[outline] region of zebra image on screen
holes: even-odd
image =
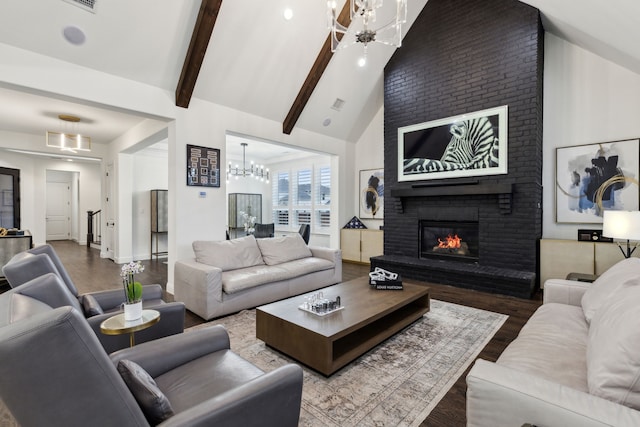
[[[451,138],[446,147],[443,154],[439,160],[430,158],[420,157],[404,158],[404,174],[412,174],[461,170],[478,169],[498,167],[499,163],[499,139],[493,125],[488,116],[476,118],[450,124],[449,131]]]

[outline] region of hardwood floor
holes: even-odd
[[[541,303],[541,294],[537,294],[530,300],[475,291],[451,286],[429,283],[431,298],[505,314],[510,317],[482,351],[478,357],[494,362],[504,349],[517,335],[522,327]],[[87,248],[69,240],[51,242],[81,293],[116,288],[120,286],[119,274],[121,266],[108,259],[100,258],[98,250]],[[466,425],[466,408],[465,397],[466,391],[465,372],[420,426],[453,427]],[[167,280],[167,265],[161,260],[143,261],[145,269],[139,278],[142,283],[158,283],[165,287]],[[343,263],[343,280],[349,280],[368,274],[369,266],[347,263]],[[187,310],[185,322],[186,327],[204,323],[202,319]],[[172,300],[172,295],[166,294],[166,300]]]

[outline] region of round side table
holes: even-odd
[[[119,335],[129,333],[130,335],[130,345],[132,348],[135,344],[134,332],[143,330],[159,322],[160,318],[160,314],[157,310],[147,309],[143,309],[141,319],[125,321],[124,317],[124,313],[117,314],[103,321],[100,326],[101,332],[106,335]]]

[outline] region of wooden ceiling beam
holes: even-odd
[[[176,105],[184,108],[188,108],[207,49],[220,8],[223,0],[202,0],[201,5],[195,26],[176,90]]]
[[[283,133],[290,134],[303,111],[333,55],[331,51],[331,33],[323,45],[306,79],[289,111],[283,123]],[[338,17],[338,22],[347,28],[351,23],[349,7],[351,3],[347,0]],[[340,41],[342,34],[337,34]]]

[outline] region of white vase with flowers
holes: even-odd
[[[144,266],[138,261],[123,265],[120,276],[122,278],[125,295],[124,312],[125,321],[137,320],[142,317],[142,287],[141,283],[135,280],[134,275],[144,271]]]

